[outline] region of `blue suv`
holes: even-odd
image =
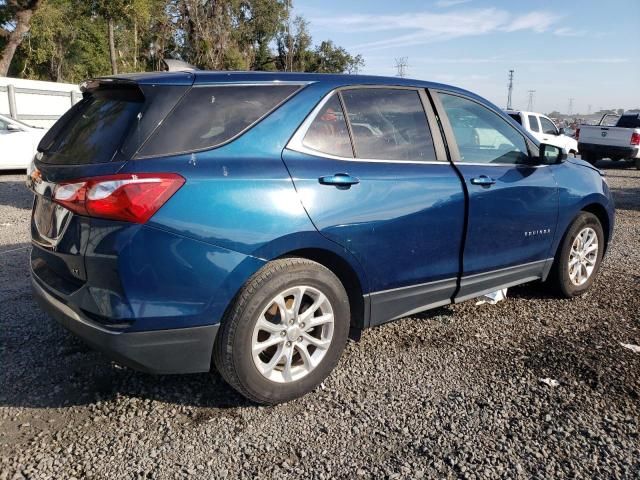
[[[197,71],[123,75],[84,82],[82,100],[66,113],[42,139],[28,183],[35,193],[31,226],[32,239],[31,268],[34,293],[41,307],[71,331],[124,365],[154,373],[206,372],[214,364],[231,386],[253,401],[270,404],[289,400],[311,391],[334,369],[350,333],[435,307],[467,300],[487,292],[535,280],[550,281],[563,296],[578,296],[591,287],[613,232],[614,208],[607,182],[598,170],[555,147],[539,143],[492,104],[468,91],[424,81],[370,76]]]

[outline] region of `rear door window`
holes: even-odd
[[[271,111],[299,89],[300,85],[228,86],[195,86],[188,92],[173,111],[139,151],[138,156],[143,157],[157,155],[165,155],[206,149],[221,145],[234,138],[246,130]]]
[[[421,161],[436,161],[436,156],[433,141],[425,113],[418,92],[410,89],[378,88],[364,88],[360,89],[347,89],[341,92],[352,131],[356,157],[366,159]]]
[[[337,95],[333,94],[331,98],[326,102],[309,127],[303,140],[303,145],[308,148],[323,153],[335,156],[353,158],[353,153],[346,121],[343,110]]]
[[[530,130],[534,132],[540,132],[540,126],[538,120],[538,118],[534,115],[528,115],[528,119]]]

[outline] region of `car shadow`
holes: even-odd
[[[24,182],[12,180],[10,181],[3,181],[1,173],[0,175],[0,205],[10,206],[16,208],[29,210],[32,208],[33,200],[33,193],[29,190]]]

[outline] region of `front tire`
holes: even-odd
[[[595,167],[596,162],[600,159],[595,156],[596,155],[590,154],[586,154],[586,153],[581,155],[581,158],[592,165],[594,165]]]
[[[605,244],[602,225],[596,216],[588,212],[581,212],[571,225],[563,239],[555,260],[553,268],[550,274],[550,280],[555,286],[558,293],[568,298],[578,296],[586,292],[592,285],[601,263]]]
[[[321,383],[335,367],[344,348],[349,333],[350,311],[347,294],[339,279],[329,270],[316,262],[300,258],[286,258],[270,262],[252,276],[239,293],[224,318],[214,346],[214,363],[226,382],[244,396],[257,403],[270,404],[285,402],[304,395]]]

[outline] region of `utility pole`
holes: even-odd
[[[591,114],[592,106],[590,103],[588,106],[588,115],[590,115]]]
[[[528,105],[527,110],[529,111],[533,111],[534,98],[535,90],[528,90]]]
[[[395,59],[395,67],[397,71],[396,76],[403,78],[407,75],[406,71],[408,67],[408,57],[401,57]]]
[[[572,115],[573,108],[573,104],[574,98],[572,97],[570,98],[569,99],[568,107],[568,111],[567,115],[570,116]]]
[[[509,72],[508,94],[507,103],[507,109],[512,109],[512,99],[513,81],[514,71],[512,68]]]

